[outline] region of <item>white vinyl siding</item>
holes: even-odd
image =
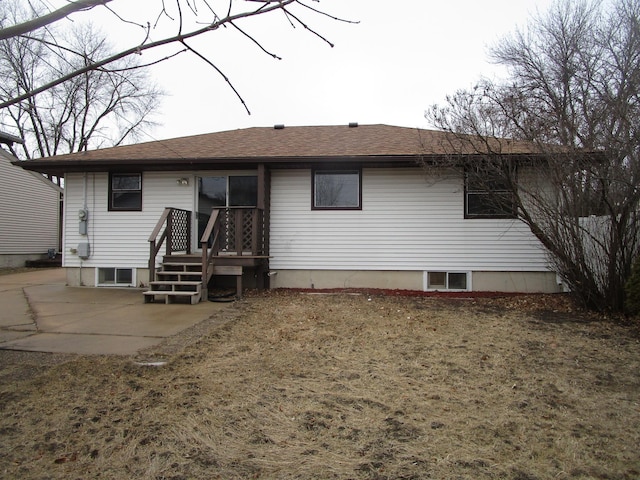
[[[0,149],[0,255],[46,254],[49,249],[58,249],[59,215],[59,191],[56,186],[39,174],[32,173],[10,163],[15,158]]]
[[[462,176],[444,176],[436,180],[426,178],[422,169],[387,169],[365,168],[362,173],[362,211],[325,211],[311,210],[311,170],[277,170],[272,172],[271,203],[270,269],[375,270],[460,271],[548,271],[545,251],[523,223],[510,219],[464,219],[464,192]]]
[[[108,211],[108,173],[86,173],[86,185],[87,207],[89,212],[88,235],[84,237],[78,233],[78,220],[77,213],[84,205],[85,177],[82,173],[68,174],[65,179],[66,190],[63,265],[67,267],[76,267],[80,266],[93,267],[148,268],[149,244],[148,239],[165,207],[173,207],[193,211],[194,207],[194,183],[192,175],[181,172],[145,172],[142,176],[142,211]],[[70,249],[76,248],[78,244],[87,241],[91,244],[91,256],[86,260],[81,260],[77,255],[70,253]],[[187,177],[191,180],[188,185],[178,184],[177,178]]]
[[[422,271],[548,271],[544,250],[525,225],[514,219],[464,219],[464,193],[462,176],[428,180],[421,169],[388,169],[364,168],[362,174],[362,210],[311,210],[311,169],[277,170],[272,171],[271,200],[270,269],[284,269]],[[87,206],[89,211],[88,236],[79,236],[77,213],[83,206],[84,174],[70,174],[66,176],[65,226],[64,231],[64,265],[68,267],[100,267],[147,268],[149,247],[148,238],[164,208],[173,207],[194,211],[197,173],[173,172],[145,172],[142,179],[143,209],[139,212],[108,212],[108,173],[86,173]],[[69,251],[85,240],[91,244],[91,256],[85,261]],[[179,185],[176,178],[189,178],[189,185]]]

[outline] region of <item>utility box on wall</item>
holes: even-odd
[[[82,259],[88,259],[90,255],[90,244],[87,242],[82,243],[78,244],[77,251],[78,256]]]
[[[82,235],[87,235],[87,231],[88,215],[89,214],[88,210],[84,209],[80,209],[78,212],[79,226],[79,233]]]

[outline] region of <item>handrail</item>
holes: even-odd
[[[213,264],[215,257],[222,253],[240,256],[246,255],[250,251],[250,255],[262,255],[264,251],[264,209],[241,207],[239,208],[213,208],[203,233],[199,240],[202,253],[202,294],[206,299],[208,282],[213,274]],[[164,243],[166,246],[168,256],[175,251],[186,251],[187,255],[191,253],[191,216],[192,212],[175,208],[167,207],[162,213],[149,239],[150,246],[149,269],[149,281],[155,281],[155,259]],[[247,232],[243,231],[246,226]]]
[[[150,253],[148,266],[149,270],[149,281],[155,281],[155,259],[162,246],[166,240],[166,252],[168,256],[175,251],[183,250],[191,254],[191,211],[170,207],[166,207],[160,217],[148,240],[150,244]],[[165,227],[158,240],[158,235],[163,228]]]
[[[218,218],[220,210],[218,209],[213,209],[209,219],[201,238],[199,243],[208,243],[210,237]]]
[[[171,211],[171,209],[172,208],[166,207],[163,212],[157,223],[148,240],[150,242],[156,239],[157,236],[165,222],[166,222],[167,218]]]
[[[206,227],[200,240],[202,253],[202,287],[203,295],[206,297],[208,288],[208,282],[212,275],[214,269],[209,269],[209,266],[212,262],[214,257],[219,251],[220,227],[220,209],[213,208]],[[211,246],[209,249],[209,244],[212,234],[214,234],[213,238],[211,242]]]

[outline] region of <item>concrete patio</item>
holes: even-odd
[[[0,276],[0,349],[61,353],[130,355],[161,343],[164,339],[201,322],[224,309],[228,309],[233,304],[216,303],[204,301],[196,305],[151,303],[145,305],[140,289],[67,287],[64,269],[48,269]]]

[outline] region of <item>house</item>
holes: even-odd
[[[38,173],[24,170],[13,164],[18,160],[0,146],[0,267],[17,267],[24,266],[26,262],[39,260],[47,257],[51,251],[54,253],[59,251],[60,243],[60,206],[62,189]],[[7,145],[22,143],[21,139],[9,134],[0,132],[0,144]]]
[[[278,288],[366,288],[469,291],[554,292],[560,289],[555,273],[549,270],[546,251],[523,223],[511,215],[483,209],[482,193],[466,187],[464,173],[456,171],[434,178],[418,162],[451,153],[451,135],[444,132],[379,125],[330,126],[249,128],[97,150],[19,163],[24,169],[65,176],[64,235],[63,261],[69,285],[106,286],[151,286],[146,298],[171,300],[187,295],[194,303],[207,293],[207,278],[235,280],[239,290],[242,284]],[[530,157],[530,147],[513,142],[505,155]]]

